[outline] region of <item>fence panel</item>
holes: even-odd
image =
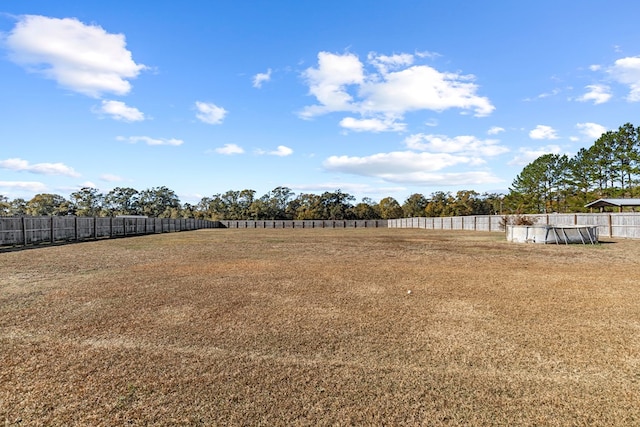
[[[640,216],[636,214],[619,213],[611,216],[611,235],[614,237],[640,238]]]
[[[0,243],[10,245],[19,245],[24,243],[24,239],[22,223],[22,218],[6,218],[0,222]]]
[[[51,221],[49,217],[24,217],[24,233],[26,233],[25,244],[33,244],[51,241]]]

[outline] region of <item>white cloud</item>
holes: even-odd
[[[276,150],[275,150],[268,152],[268,154],[283,157],[289,156],[289,155],[293,154],[293,150],[291,148],[281,145],[279,145]]]
[[[604,103],[610,100],[612,96],[610,92],[610,87],[605,85],[597,84],[585,86],[589,90],[586,94],[576,99],[579,101],[584,102],[594,101],[592,102],[596,105]]]
[[[12,190],[21,190],[36,193],[42,193],[47,191],[46,185],[40,182],[32,181],[0,181],[0,188],[6,188]]]
[[[465,156],[456,156],[446,153],[428,153],[426,152],[418,153],[411,151],[399,151],[401,152],[380,153],[369,156],[361,157],[339,156],[331,156],[324,161],[323,165],[327,170],[348,173],[365,176],[386,177],[393,175],[410,173],[424,171],[437,171],[452,166],[460,164],[468,164],[473,160],[469,157]]]
[[[62,163],[43,163],[31,164],[26,160],[18,158],[12,158],[0,161],[0,168],[22,172],[28,172],[37,174],[52,175],[60,175],[72,177],[78,177],[81,175],[72,168]]]
[[[98,25],[86,25],[74,18],[59,19],[36,15],[24,15],[19,17],[17,24],[4,40],[9,52],[9,58],[16,63],[25,67],[30,71],[38,73],[73,91],[97,98],[103,93],[113,93],[123,96],[131,91],[131,85],[128,80],[136,77],[146,67],[133,61],[131,52],[126,49],[125,35],[119,34],[110,34]]]
[[[406,69],[384,75],[384,80],[380,82],[371,82],[364,84],[359,93],[364,97],[362,104],[362,110],[398,114],[402,114],[408,111],[421,110],[428,110],[441,111],[451,108],[474,109],[477,116],[485,116],[490,114],[494,108],[487,98],[475,96],[477,87],[472,81],[474,77],[451,73],[442,73],[433,68],[426,66],[413,66]]]
[[[529,132],[529,138],[538,140],[542,139],[558,139],[557,132],[556,130],[549,126],[543,125],[538,125],[537,127]]]
[[[417,185],[464,185],[490,183],[496,183],[502,181],[489,172],[483,171],[449,172],[439,172],[444,168],[462,164],[473,164],[473,158],[462,156],[455,156],[444,153],[435,154],[431,153],[417,153],[409,151],[401,152],[381,153],[364,157],[332,156],[325,160],[323,165],[328,171],[345,173],[369,177],[375,177],[387,182]]]
[[[323,161],[323,167],[328,171],[378,178],[386,182],[425,185],[464,185],[502,182],[487,170],[468,170],[487,163],[485,158],[506,153],[510,149],[501,145],[498,140],[490,139],[485,140],[466,135],[453,137],[420,133],[408,136],[403,142],[409,150],[375,154],[368,156],[332,156]],[[445,169],[458,166],[467,170],[444,172]]]
[[[347,85],[363,84],[364,80],[363,65],[354,54],[337,55],[322,51],[318,55],[318,68],[308,68],[303,74],[309,86],[309,91],[321,104],[307,107],[301,113],[302,118],[310,118],[317,115],[335,111],[353,111],[351,104],[353,98],[346,90]]]
[[[140,142],[144,143],[151,146],[159,146],[163,145],[168,146],[178,146],[182,145],[185,141],[173,138],[169,139],[161,138],[153,138],[146,136],[134,136],[126,137],[118,136],[116,139],[120,141],[124,141],[133,144]]]
[[[437,58],[441,56],[442,55],[436,52],[424,51],[418,51],[414,54],[418,57],[421,58],[426,58],[433,59]]]
[[[291,148],[281,145],[279,146],[278,146],[276,150],[267,151],[262,149],[256,149],[253,154],[260,155],[271,155],[283,157],[293,154],[293,150]]]
[[[241,147],[235,144],[226,144],[222,147],[216,148],[215,151],[219,154],[227,155],[240,154],[244,153],[244,149]]]
[[[145,120],[144,114],[136,108],[127,106],[124,102],[111,100],[103,100],[100,109],[97,110],[98,113],[106,114],[119,121],[132,122],[141,121]]]
[[[613,66],[608,69],[608,71],[615,80],[621,83],[629,86],[630,91],[626,99],[631,102],[635,102],[640,101],[640,56],[634,57],[627,57],[616,60]]]
[[[524,166],[530,163],[539,157],[546,154],[560,154],[563,150],[557,145],[548,145],[543,147],[531,148],[520,148],[519,153],[507,164],[512,165],[520,165]]]
[[[580,123],[576,124],[576,128],[579,129],[582,134],[589,138],[595,140],[597,139],[608,130],[603,126],[595,123],[586,122],[588,123]]]
[[[556,88],[548,92],[542,93],[537,96],[537,98],[542,99],[552,97],[558,95],[561,91],[560,89]]]
[[[531,102],[538,99],[543,99],[557,96],[559,94],[563,91],[559,88],[555,88],[548,92],[544,92],[537,95],[533,98],[524,98],[523,101],[527,102]]]
[[[257,88],[261,88],[263,83],[266,82],[270,81],[272,72],[273,71],[269,68],[266,73],[259,73],[254,76],[253,81],[253,87]]]
[[[401,132],[406,130],[406,124],[397,122],[392,118],[385,118],[359,119],[351,117],[345,117],[340,121],[339,125],[345,129],[357,132],[387,132],[385,131]]]
[[[305,107],[299,115],[303,118],[310,118],[332,112],[349,112],[362,114],[364,118],[381,116],[399,119],[409,111],[423,110],[442,111],[452,108],[474,111],[476,116],[487,116],[495,109],[488,99],[476,95],[478,87],[474,82],[475,76],[443,72],[425,65],[413,65],[414,55],[400,54],[389,56],[372,53],[368,55],[368,62],[374,69],[367,73],[364,65],[356,55],[348,53],[343,55],[321,52],[318,55],[318,68],[308,68],[303,74],[309,86],[309,92],[316,97],[318,104]]]
[[[111,182],[120,182],[124,180],[123,178],[117,175],[111,174],[103,174],[99,176],[102,181]]]
[[[410,135],[404,140],[407,147],[413,150],[427,151],[438,153],[459,153],[475,157],[489,157],[503,154],[509,151],[507,147],[500,145],[498,140],[490,139],[483,140],[472,136],[466,135],[451,137],[442,135],[420,134]]]
[[[491,135],[495,135],[505,131],[505,129],[501,127],[496,126],[492,126],[487,132],[487,134]]]
[[[212,103],[208,103],[197,101],[195,104],[199,113],[195,116],[203,122],[209,124],[221,124],[228,112],[223,108],[216,105]]]

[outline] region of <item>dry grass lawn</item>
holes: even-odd
[[[390,229],[209,230],[71,244],[0,253],[0,423],[6,426],[227,425],[298,426],[309,425],[640,426],[640,241],[620,240],[593,246],[554,246],[509,244],[501,233],[446,232]]]

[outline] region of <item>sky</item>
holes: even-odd
[[[447,0],[189,1],[0,0],[0,196],[29,199],[40,192],[67,196],[83,187],[93,187],[105,194],[117,186],[143,190],[164,185],[175,192],[183,203],[197,203],[200,199],[233,190],[255,189],[257,198],[282,185],[297,194],[342,190],[360,199],[393,197],[401,204],[409,195],[468,190],[505,193],[526,164],[547,153],[574,155],[581,148],[590,146],[602,133],[628,123],[640,126],[640,2],[632,0],[580,1]]]

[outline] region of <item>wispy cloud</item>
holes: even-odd
[[[214,151],[219,154],[227,155],[242,154],[246,151],[241,147],[235,144],[226,144],[222,147],[216,148]]]
[[[293,154],[293,150],[292,149],[288,147],[283,145],[279,145],[275,150],[268,151],[260,149],[256,150],[254,154],[263,155],[270,155],[282,157],[285,157]]]
[[[469,156],[463,156],[446,153],[430,153],[424,152],[418,153],[411,151],[398,151],[400,152],[380,153],[368,156],[332,156],[323,161],[323,166],[327,171],[338,172],[367,177],[375,177],[386,182],[416,185],[461,185],[491,183],[501,182],[501,180],[489,172],[485,171],[444,172],[443,169],[458,165],[467,165],[474,164],[475,159]]]
[[[269,68],[266,73],[257,73],[253,78],[253,87],[257,88],[261,88],[263,83],[270,81],[272,72],[273,71]]]
[[[47,192],[47,187],[44,183],[33,181],[0,181],[0,188],[5,188],[11,190],[19,190],[37,193]]]
[[[107,182],[120,182],[125,180],[120,176],[112,174],[104,174],[100,175],[100,177],[101,180]]]
[[[196,116],[199,120],[205,123],[214,125],[221,124],[228,113],[227,110],[212,103],[209,103],[197,101],[195,105],[198,112]]]
[[[14,62],[25,67],[28,71],[36,73],[53,80],[67,89],[93,97],[98,97],[105,93],[124,95],[130,92],[131,86],[129,80],[138,76],[145,66],[134,62],[131,52],[126,49],[125,35],[119,34],[110,34],[98,25],[87,25],[74,18],[66,18],[60,19],[37,15],[24,15],[17,18],[18,22],[5,39],[5,44],[9,51],[9,58]]]
[[[62,163],[41,163],[31,164],[26,160],[18,158],[12,158],[0,161],[0,168],[22,172],[28,172],[37,174],[52,175],[60,175],[72,177],[78,177],[81,175],[72,168]]]
[[[171,138],[172,139],[158,138],[153,138],[146,136],[133,136],[127,137],[119,136],[115,138],[119,141],[127,142],[133,144],[140,142],[144,143],[150,146],[181,146],[184,142],[183,140]]]
[[[99,109],[93,109],[96,114],[105,114],[116,120],[128,122],[136,122],[145,120],[145,115],[141,111],[134,107],[127,106],[124,102],[111,100],[103,100]]]

